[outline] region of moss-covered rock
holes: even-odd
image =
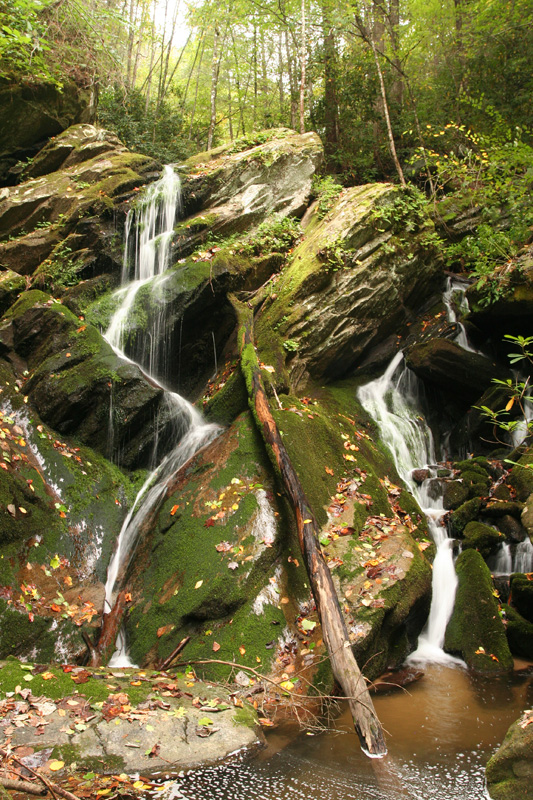
[[[213,641],[219,645],[217,657],[231,661],[244,645],[246,654],[241,663],[254,663],[257,655],[267,665],[275,653],[275,648],[264,648],[280,633],[271,624],[285,622],[277,593],[254,611],[252,607],[256,597],[274,575],[274,563],[280,551],[277,516],[279,512],[262,443],[248,412],[240,416],[232,427],[195,458],[161,508],[155,530],[142,544],[137,560],[145,565],[138,575],[133,567],[134,605],[128,619],[127,628],[132,656],[143,663],[153,664],[168,656],[183,636],[194,632],[193,639],[187,650],[187,658],[209,657],[213,652]],[[279,580],[275,579],[278,594],[280,590]]]
[[[445,481],[443,485],[443,507],[448,510],[453,510],[464,507],[469,496],[469,488],[461,481],[455,480],[453,481]]]
[[[533,725],[529,724],[531,719],[531,711],[526,711],[523,717],[512,724],[509,729],[502,744],[489,761],[486,768],[486,775],[487,789],[492,800],[531,800],[533,796]]]
[[[153,454],[153,419],[157,419],[161,430],[171,423],[170,412],[165,403],[163,390],[147,380],[138,367],[120,358],[94,327],[83,323],[65,307],[44,293],[33,290],[24,293],[9,311],[0,327],[0,337],[9,345],[21,373],[25,365],[25,390],[30,402],[42,419],[62,435],[76,435],[82,441],[108,457],[121,451],[121,463],[131,468],[148,463]]]
[[[511,575],[510,582],[511,596],[513,605],[522,616],[531,623],[533,623],[533,578],[523,573],[515,573]]]
[[[515,489],[518,501],[525,502],[533,493],[533,449],[530,449],[518,459],[517,465],[512,468],[508,481],[509,484]]]
[[[513,654],[522,658],[533,660],[533,623],[527,620],[512,606],[506,604],[502,606],[504,614],[505,627],[510,650]]]
[[[58,134],[72,124],[93,121],[96,110],[96,92],[94,87],[83,88],[72,81],[66,81],[61,89],[53,84],[34,81],[29,84],[19,83],[15,84],[2,80],[0,84],[0,116],[5,120],[9,120],[9,125],[3,125],[0,134],[0,185],[6,183],[15,183],[24,165],[16,165],[19,159],[31,158],[47,139]]]
[[[455,537],[462,538],[464,530],[467,524],[475,520],[478,516],[482,507],[482,502],[480,498],[476,497],[463,503],[451,513],[448,517],[447,523],[450,536]]]
[[[511,671],[513,667],[513,661],[507,641],[504,627],[499,614],[498,604],[494,596],[491,575],[480,553],[473,549],[468,549],[461,553],[456,562],[458,585],[454,609],[446,630],[444,646],[447,651],[460,654],[470,668],[479,673],[495,673]]]
[[[302,242],[294,251],[289,265],[284,269],[276,286],[276,294],[265,304],[256,322],[257,342],[266,362],[275,366],[281,353],[290,374],[293,387],[305,384],[310,378],[331,380],[345,374],[380,346],[380,361],[392,356],[396,348],[396,334],[434,290],[440,267],[439,259],[430,242],[432,224],[416,206],[410,195],[388,184],[372,184],[343,191],[327,215],[321,220],[316,213],[306,228]],[[406,226],[410,231],[409,240],[404,238]]]
[[[485,524],[476,521],[472,521],[467,523],[463,531],[463,551],[472,548],[478,550],[485,559],[495,552],[504,540],[505,538],[501,532]]]

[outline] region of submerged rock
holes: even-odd
[[[486,769],[487,790],[492,800],[533,800],[533,737],[532,710],[524,711],[522,718],[511,725],[502,744],[488,762]]]

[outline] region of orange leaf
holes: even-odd
[[[516,398],[514,396],[510,398],[510,399],[506,405],[505,410],[507,411],[511,410],[511,409],[513,406]]]
[[[246,651],[245,647],[241,645],[239,648],[239,651],[241,655],[244,655]]]
[[[176,512],[179,508],[179,504],[177,504],[173,506],[170,512],[170,515],[173,516],[174,516]]]
[[[330,468],[326,466],[325,469],[326,473],[330,475],[333,475],[334,473],[333,469]]]
[[[213,642],[212,650],[217,653],[221,646],[217,641]]]

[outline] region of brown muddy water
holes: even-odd
[[[208,768],[176,779],[156,795],[167,800],[358,800],[484,800],[484,768],[487,760],[501,742],[510,724],[533,705],[533,676],[516,673],[511,678],[485,679],[473,677],[462,667],[427,665],[424,677],[406,690],[375,697],[376,711],[386,730],[389,754],[385,760],[370,760],[361,753],[347,710],[335,721],[335,729],[316,735],[277,730],[269,734],[267,749],[256,759],[238,759],[232,763]],[[529,666],[520,662],[519,669]]]

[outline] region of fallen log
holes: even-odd
[[[300,546],[307,569],[333,673],[347,698],[357,734],[364,752],[371,757],[386,756],[387,750],[382,727],[377,716],[364,679],[355,660],[331,575],[319,544],[319,528],[302,486],[284,445],[270,408],[253,342],[253,310],[232,296],[228,296],[239,321],[239,344],[242,372],[246,385],[252,414],[265,443],[270,458],[285,487],[295,514]]]

